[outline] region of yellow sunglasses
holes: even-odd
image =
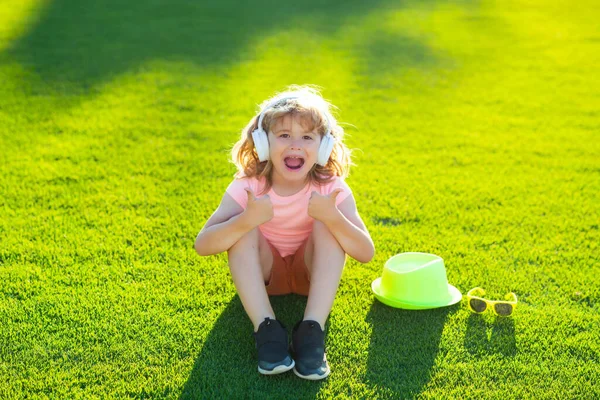
[[[506,300],[492,301],[475,295],[478,294],[481,296],[485,295],[485,291],[481,288],[477,287],[470,290],[467,294],[468,305],[471,310],[476,313],[481,313],[485,312],[489,305],[495,314],[499,316],[510,316],[516,307],[517,303],[517,298],[516,294],[512,292],[508,293],[505,297]]]

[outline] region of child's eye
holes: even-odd
[[[310,136],[304,136],[304,139],[308,140],[312,140],[314,139]]]
[[[285,134],[281,134],[280,133],[279,138],[285,138],[289,137],[289,134],[287,134],[283,133]]]

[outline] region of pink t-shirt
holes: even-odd
[[[336,196],[336,207],[351,194],[351,189],[341,177],[335,177],[331,181],[320,186],[316,184],[310,184],[296,194],[289,196],[280,196],[275,193],[272,188],[267,192],[273,205],[274,217],[269,221],[259,226],[260,231],[264,236],[279,252],[282,257],[295,253],[311,233],[314,219],[308,215],[308,206],[312,191],[325,195],[329,194],[335,189],[340,188],[344,189]],[[262,182],[255,178],[237,178],[227,187],[226,192],[245,210],[247,206],[247,196],[246,187],[251,188],[256,197],[260,197],[265,184],[264,178]]]

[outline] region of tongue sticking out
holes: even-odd
[[[287,167],[294,169],[297,169],[301,168],[305,161],[301,158],[286,157],[284,161]]]

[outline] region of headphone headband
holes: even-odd
[[[298,99],[302,96],[294,95],[287,96],[283,96],[276,99],[267,104],[260,112],[258,124],[257,129],[262,130],[262,125],[264,117],[265,112],[274,107],[278,103],[284,101],[295,99]],[[325,133],[325,137],[326,136],[331,134],[331,120],[329,117],[327,112],[323,112],[323,116],[324,115],[327,122],[327,128]]]

